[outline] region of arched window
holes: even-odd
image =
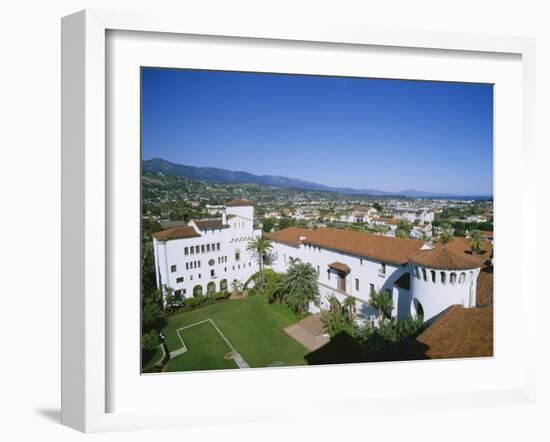
[[[193,296],[201,296],[203,293],[203,289],[201,285],[195,285],[193,289]]]
[[[444,284],[446,283],[446,273],[442,271],[441,274],[441,283]]]
[[[422,268],[422,276],[424,281],[428,280],[427,279],[426,269],[424,268]]]
[[[459,279],[459,283],[463,283],[465,280],[466,275],[465,272],[461,272],[460,275]]]
[[[473,271],[470,271],[469,273],[469,277],[470,281],[473,281],[473,275],[474,275]]]
[[[212,281],[207,284],[207,293],[210,294],[215,292],[216,290],[216,286],[214,281]]]
[[[432,283],[435,283],[436,281],[436,272],[433,270],[431,270],[431,279]]]
[[[450,282],[451,284],[455,284],[456,282],[456,273],[454,272],[453,271],[450,275]]]
[[[415,266],[414,269],[414,273],[416,278],[419,279],[420,279],[420,272],[418,266]]]

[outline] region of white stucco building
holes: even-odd
[[[434,221],[435,217],[435,211],[427,209],[401,208],[394,208],[392,211],[394,218],[412,223],[418,222],[421,223],[430,223]]]
[[[290,258],[297,258],[312,265],[317,270],[320,302],[309,307],[312,312],[329,308],[328,299],[333,296],[342,301],[347,297],[353,297],[356,301],[357,314],[360,319],[377,318],[378,312],[369,304],[370,292],[385,290],[392,296],[394,303],[392,315],[401,319],[411,315],[423,314],[424,320],[430,320],[449,307],[458,304],[468,308],[476,305],[477,278],[483,263],[481,259],[440,246],[433,248],[419,240],[388,237],[366,233],[327,228],[312,230],[293,227],[270,234],[277,260],[271,266],[276,271],[284,273],[290,264]]]
[[[340,216],[340,221],[354,223],[370,223],[373,217],[377,214],[377,210],[372,207],[360,206],[355,209],[349,214],[344,214]]]
[[[377,317],[378,313],[369,303],[371,291],[388,291],[394,302],[392,316],[400,318],[422,314],[425,320],[430,320],[449,307],[457,304],[467,308],[478,305],[478,277],[489,256],[479,257],[468,253],[466,243],[458,240],[451,245],[432,247],[419,240],[399,238],[324,227],[313,229],[291,227],[268,235],[273,244],[271,268],[278,272],[286,272],[293,257],[312,265],[318,276],[319,303],[309,305],[311,313],[328,308],[331,295],[342,301],[347,297],[355,298],[358,318],[364,320]],[[254,205],[248,201],[234,199],[218,210],[223,214],[220,218],[190,221],[187,225],[171,228],[153,234],[157,286],[170,288],[184,299],[201,294],[230,289],[234,280],[244,283],[258,270],[257,259],[246,251],[248,241],[262,232],[254,229]],[[484,287],[490,285],[485,278]]]
[[[244,282],[258,270],[257,260],[246,251],[248,240],[261,234],[261,230],[254,230],[254,207],[251,202],[244,200],[232,200],[217,210],[223,214],[220,218],[197,220],[192,220],[185,226],[176,227],[158,232],[153,235],[157,287],[167,286],[184,299],[197,295],[229,289],[234,280]]]

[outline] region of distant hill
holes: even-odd
[[[453,196],[448,195],[418,191],[413,189],[409,189],[398,192],[390,192],[373,189],[357,189],[336,187],[332,187],[299,179],[273,175],[256,175],[243,171],[233,171],[224,169],[209,167],[199,167],[177,164],[168,161],[160,158],[156,158],[149,160],[143,160],[142,167],[143,172],[161,173],[168,175],[183,177],[194,180],[218,184],[228,183],[233,184],[253,184],[283,188],[293,188],[311,190],[318,190],[333,191],[348,194],[380,196],[400,196],[423,197]]]

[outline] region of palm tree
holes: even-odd
[[[263,260],[264,254],[270,251],[273,246],[271,242],[267,237],[263,235],[250,239],[247,245],[247,251],[257,256],[259,268],[259,281],[260,289],[263,289],[264,276],[263,273],[264,266]]]
[[[391,312],[393,308],[393,299],[387,291],[373,291],[370,296],[370,305],[378,310],[380,319],[390,318]]]
[[[297,260],[292,262],[287,272],[281,282],[281,290],[283,294],[283,302],[288,306],[294,310],[300,315],[306,312],[310,301],[315,301],[317,298],[317,292],[318,288],[317,281],[317,273],[314,267],[310,264],[301,262]]]
[[[409,238],[410,236],[411,226],[410,224],[405,222],[406,221],[400,221],[396,230],[396,236],[398,237],[405,238]]]
[[[349,322],[353,322],[355,320],[356,312],[356,300],[350,296],[348,296],[342,303],[342,308],[345,313],[346,318]]]
[[[163,289],[164,301],[165,309],[172,311],[175,301],[174,294],[174,290],[170,287],[166,285],[162,285]]]
[[[478,253],[481,251],[484,240],[482,231],[478,230],[472,230],[471,234],[470,235],[470,243],[469,243],[472,251],[476,253]]]
[[[446,223],[441,226],[442,230],[439,237],[439,242],[443,245],[445,245],[449,243],[453,238],[453,234],[452,227],[450,224]]]
[[[350,297],[346,298],[341,304],[335,296],[329,296],[328,301],[330,306],[330,310],[323,310],[321,313],[325,332],[333,337],[343,332],[345,332],[351,336],[355,336],[358,330],[358,327],[355,321],[355,299]]]

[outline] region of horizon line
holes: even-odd
[[[306,189],[316,191],[329,191],[341,193],[333,189],[341,188],[355,191],[370,190],[386,193],[388,195],[376,195],[362,194],[362,196],[404,196],[398,194],[409,190],[412,191],[425,193],[432,197],[494,197],[494,193],[471,193],[449,192],[434,192],[430,190],[423,190],[409,187],[404,189],[392,191],[375,188],[357,188],[344,185],[339,185],[335,186],[322,183],[315,181],[311,181],[300,178],[292,177],[286,175],[270,173],[255,173],[245,170],[228,169],[223,167],[215,166],[196,165],[180,163],[157,156],[152,157],[147,159],[142,157],[141,161],[161,160],[176,165],[183,166],[206,169],[218,169],[238,173],[245,173],[260,177],[278,177],[299,180],[307,183],[329,187],[330,189]],[[239,184],[237,183],[226,183],[229,184]],[[421,196],[416,198],[423,198]]]

